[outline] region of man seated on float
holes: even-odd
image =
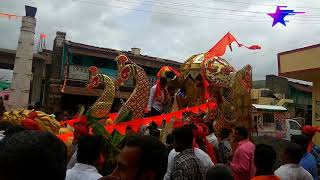
[[[166,87],[167,87],[167,79],[165,78],[160,78],[160,79],[159,83],[158,83],[152,87],[150,93],[148,106],[149,116],[155,116],[160,115],[163,113],[164,107],[169,103],[169,99],[170,100],[168,91]],[[159,87],[156,86],[160,85],[159,86]]]

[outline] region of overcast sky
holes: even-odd
[[[277,74],[277,53],[301,47],[320,43],[320,0],[289,0],[283,1],[257,0],[174,0],[79,0],[38,0],[0,0],[0,12],[24,15],[24,4],[38,7],[37,17],[36,38],[37,40],[41,31],[47,35],[47,48],[52,50],[52,42],[57,31],[67,32],[67,39],[73,41],[97,46],[124,50],[128,50],[132,47],[138,47],[142,49],[142,54],[176,60],[182,62],[194,54],[207,51],[225,34],[229,31],[236,37],[239,42],[248,45],[259,44],[263,49],[259,51],[250,51],[244,48],[237,48],[234,43],[232,52],[228,51],[224,57],[238,69],[247,64],[252,64],[254,73],[254,79],[263,79],[266,74]],[[9,20],[0,16],[0,48],[16,49],[19,34],[20,20]],[[286,26],[279,24],[272,28],[272,18],[265,14],[274,12],[277,4],[286,6],[296,11],[304,11],[307,13],[285,18],[289,21]],[[227,11],[222,9],[231,9],[236,11]],[[261,13],[248,13],[253,11]]]

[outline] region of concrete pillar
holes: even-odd
[[[23,108],[27,108],[29,103],[30,82],[32,78],[32,67],[33,55],[34,37],[36,24],[36,20],[34,17],[24,16],[22,19],[22,23],[20,31],[20,35],[17,48],[15,62],[13,71],[13,75],[11,87],[10,91],[9,104],[10,109]]]

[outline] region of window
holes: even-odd
[[[294,130],[301,130],[301,128],[297,123],[293,121],[289,121],[290,125],[290,128]]]
[[[5,95],[4,98],[4,100],[9,100],[9,95]]]
[[[73,56],[72,60],[72,64],[77,65],[81,65],[81,58],[78,56]]]
[[[94,58],[93,65],[99,68],[106,68],[113,69],[117,70],[117,65],[116,61],[108,59],[98,58]]]
[[[274,123],[274,114],[272,113],[264,113],[263,116],[263,123]]]

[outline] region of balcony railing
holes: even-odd
[[[85,66],[71,65],[69,65],[69,69],[67,77],[67,79],[75,81],[87,81],[89,77],[89,74],[87,70],[89,68]],[[116,72],[114,69],[100,68],[98,69],[103,73],[107,75],[112,79],[115,80],[116,78]],[[156,80],[157,80],[156,76],[148,76],[149,82],[151,87],[156,84]],[[130,87],[134,86],[134,84],[132,79],[129,79],[129,80],[125,82],[124,86]]]

